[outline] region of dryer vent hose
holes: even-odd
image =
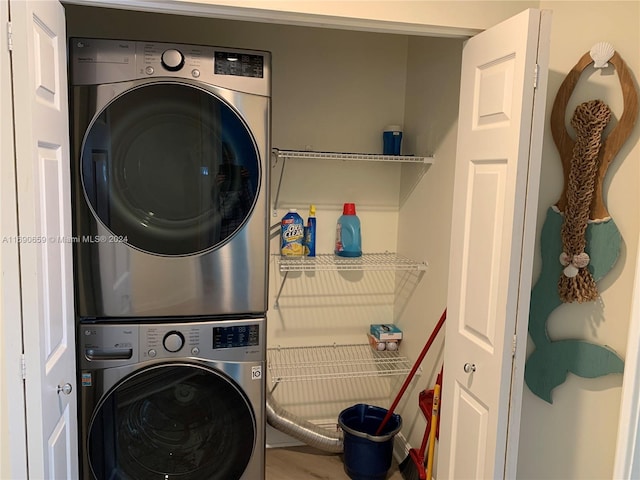
[[[340,431],[333,432],[318,426],[287,411],[279,405],[273,397],[271,393],[267,393],[266,405],[267,415],[267,420],[270,425],[280,431],[310,446],[327,452],[336,453],[343,453],[343,433]]]

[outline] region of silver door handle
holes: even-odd
[[[465,363],[463,368],[466,373],[472,373],[476,371],[476,365],[474,364],[469,363]]]
[[[68,395],[72,392],[73,388],[71,384],[69,383],[65,383],[65,384],[61,386],[59,384],[57,387],[57,392],[58,394],[62,393],[66,395]]]

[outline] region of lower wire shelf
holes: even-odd
[[[352,344],[340,345],[335,345],[296,347],[276,347],[267,349],[267,368],[274,387],[283,382],[295,382],[302,381],[391,376],[405,375],[410,372],[411,366],[407,358],[403,356],[397,351],[374,351],[369,344]]]

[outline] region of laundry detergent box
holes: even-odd
[[[281,239],[280,248],[282,256],[295,257],[301,257],[304,253],[304,223],[302,217],[298,214],[296,209],[290,209],[286,215],[281,219]]]
[[[370,324],[370,333],[377,339],[382,341],[397,340],[401,340],[403,335],[402,330],[393,324]]]

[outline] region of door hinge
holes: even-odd
[[[518,336],[514,335],[512,341],[512,357],[515,357],[517,342],[517,337]]]
[[[13,46],[12,39],[12,26],[11,22],[7,22],[7,45],[8,51],[12,51]]]
[[[536,64],[534,70],[534,86],[533,84],[534,89],[537,89],[538,85],[539,77],[539,64]]]
[[[23,354],[21,354],[21,372],[22,380],[26,380],[26,364],[25,355]]]

